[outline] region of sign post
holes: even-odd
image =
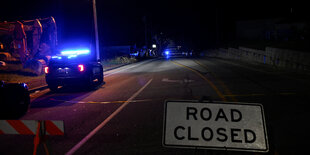
[[[98,28],[97,17],[96,4],[96,0],[93,0],[93,15],[94,19],[95,35],[96,51],[96,60],[97,62],[100,58],[99,43],[99,39]]]
[[[163,137],[163,145],[166,147],[191,148],[221,150],[249,151],[252,152],[268,152],[268,142],[263,107],[261,104],[247,103],[235,103],[224,102],[198,103],[194,101],[166,101],[165,106]]]

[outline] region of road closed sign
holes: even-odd
[[[243,103],[199,103],[187,101],[166,101],[165,106],[163,137],[163,145],[167,147],[205,148],[206,149],[229,150],[258,152],[268,152],[268,141],[263,108],[261,104]]]

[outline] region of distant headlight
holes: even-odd
[[[52,56],[52,59],[62,59],[62,57],[60,56]]]

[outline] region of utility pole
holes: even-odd
[[[218,18],[219,14],[218,16],[219,10],[217,9],[219,9],[216,5],[215,17],[216,31],[216,48],[219,48],[220,43],[219,38],[220,40],[219,33],[219,19]]]
[[[145,26],[145,42],[147,48],[148,45],[147,32],[147,17],[146,14],[143,18],[143,19]]]
[[[98,28],[97,19],[96,4],[96,0],[93,0],[93,13],[94,19],[95,35],[96,51],[96,60],[97,62],[100,58],[99,45],[99,39]]]

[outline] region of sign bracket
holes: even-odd
[[[34,138],[34,148],[33,155],[36,155],[37,153],[37,151],[39,144],[43,144],[43,145],[46,155],[49,155],[50,154],[48,144],[47,146],[47,141],[46,126],[46,122],[44,121],[38,121],[37,133],[36,134]]]
[[[212,103],[213,101],[214,100],[210,97],[212,96],[202,96],[198,101],[198,103]]]

